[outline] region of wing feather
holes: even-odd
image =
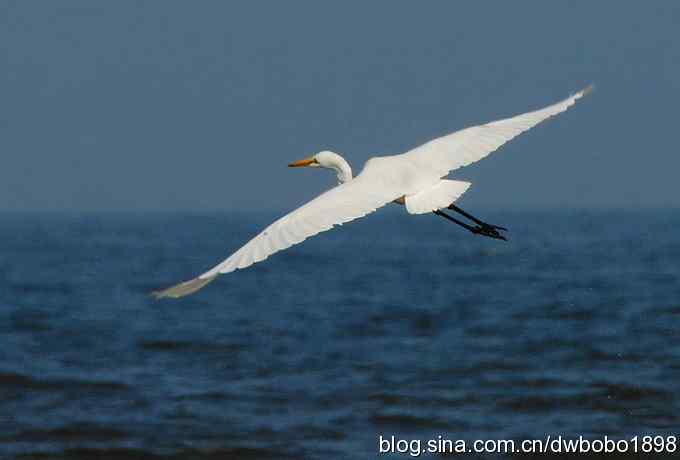
[[[518,135],[545,120],[565,111],[579,99],[591,91],[593,86],[590,86],[557,103],[535,111],[477,126],[470,127],[433,140],[402,155],[422,168],[433,170],[440,178],[452,171],[482,159]]]
[[[264,260],[273,254],[301,242],[310,237],[339,225],[367,215],[400,196],[400,191],[394,188],[377,186],[374,174],[364,172],[355,178],[328,191],[274,222],[221,263],[196,278],[153,293],[154,297],[180,297],[199,290],[219,275],[245,268],[253,264]]]

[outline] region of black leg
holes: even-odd
[[[474,227],[463,222],[445,213],[440,210],[434,210],[433,213],[446,219],[462,227],[475,234],[497,239],[506,240],[507,242],[507,238],[499,233],[498,231],[493,228],[486,226],[478,225]]]
[[[480,220],[458,207],[452,204],[447,208],[455,211],[471,220],[479,225],[483,227],[487,227],[499,230],[507,231],[507,228],[502,227],[486,223]]]
[[[471,226],[445,213],[440,210],[434,210],[433,213],[446,219],[459,225],[468,230],[472,232],[474,232],[474,227]]]

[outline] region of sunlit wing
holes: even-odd
[[[196,278],[153,293],[157,298],[166,297],[181,297],[202,288],[220,274],[225,274],[251,265],[264,260],[273,254],[299,243],[312,236],[342,224],[364,216],[392,201],[400,196],[398,190],[380,185],[382,181],[370,174],[362,173],[353,180],[340,185],[322,194],[316,198],[274,222],[223,262]]]
[[[470,127],[433,140],[402,155],[420,167],[432,170],[442,177],[451,171],[468,165],[482,159],[515,137],[549,118],[565,111],[579,99],[591,91],[592,85],[557,103],[535,111],[477,126]]]

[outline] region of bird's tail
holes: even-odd
[[[152,292],[151,295],[157,299],[169,297],[172,298],[177,298],[185,296],[199,290],[215,279],[217,275],[205,278],[197,277],[188,281],[183,282],[169,288]]]
[[[456,201],[471,185],[469,182],[443,179],[433,186],[415,194],[406,196],[405,202],[408,213],[413,214],[418,214],[429,213],[435,210],[445,208]]]

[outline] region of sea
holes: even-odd
[[[475,235],[434,215],[409,216],[396,206],[314,237],[247,269],[221,277],[201,291],[185,298],[156,300],[148,293],[194,276],[220,262],[274,218],[277,213],[0,213],[0,459],[98,459],[121,460],[452,458],[452,453],[404,450],[432,440],[466,441],[571,439],[662,440],[666,450],[680,433],[680,212],[676,210],[575,209],[535,210],[476,209],[484,220],[509,228],[507,242]],[[487,458],[473,451],[459,458]],[[515,452],[500,457],[523,457]]]

